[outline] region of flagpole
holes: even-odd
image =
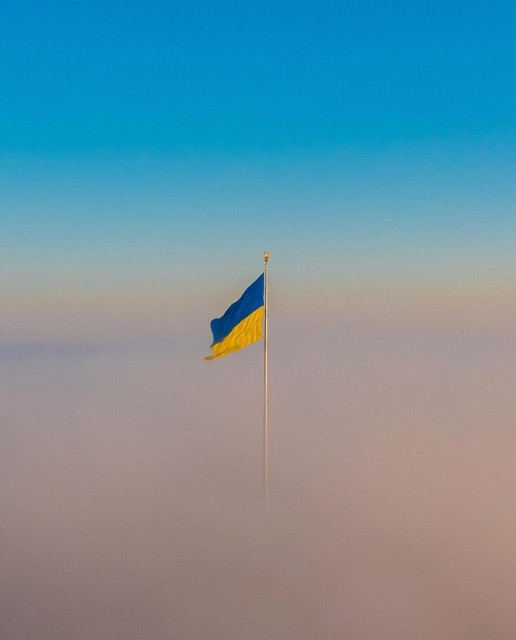
[[[268,494],[268,264],[270,256],[269,251],[264,251],[263,257],[265,265],[264,270],[264,418],[263,441],[264,450],[263,455],[263,480],[264,500],[267,504]]]

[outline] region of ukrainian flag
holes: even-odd
[[[239,300],[230,305],[222,317],[212,320],[210,324],[213,336],[212,355],[203,360],[212,360],[219,357],[223,357],[232,352],[241,349],[262,338],[262,325],[264,314],[264,274],[262,273],[244,292]]]

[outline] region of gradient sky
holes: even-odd
[[[0,537],[0,636],[15,640],[415,640],[506,640],[516,637],[515,385],[516,293],[516,9],[513,2],[367,1],[334,2],[6,1],[0,7],[0,438]],[[261,499],[262,344],[204,365],[211,340],[209,325],[261,271],[263,250],[270,250],[270,345],[271,501],[265,513]]]
[[[137,288],[211,287],[229,268],[241,269],[268,247],[289,284],[306,277],[314,278],[318,286],[378,277],[440,279],[502,277],[512,270],[514,240],[516,57],[513,34],[516,9],[508,2],[330,2],[218,3],[196,2],[30,2],[2,3],[2,68],[1,125],[2,264],[7,290],[30,292],[43,289],[133,290]]]

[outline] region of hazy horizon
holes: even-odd
[[[323,319],[296,324],[289,310],[271,315],[270,374],[270,501],[265,511],[262,501],[262,343],[216,362],[201,363],[209,342],[206,321],[204,335],[139,342],[17,346],[0,348],[3,455],[2,473],[4,629],[5,637],[25,639],[236,638],[363,638],[508,638],[516,627],[514,613],[513,492],[516,475],[512,462],[515,364],[510,355],[514,335],[483,331],[391,329],[353,324],[341,329]]]

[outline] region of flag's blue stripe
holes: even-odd
[[[264,305],[264,274],[262,273],[244,292],[238,301],[232,304],[226,311],[223,316],[212,320],[210,324],[213,335],[213,344],[219,343],[244,319],[260,307]]]

